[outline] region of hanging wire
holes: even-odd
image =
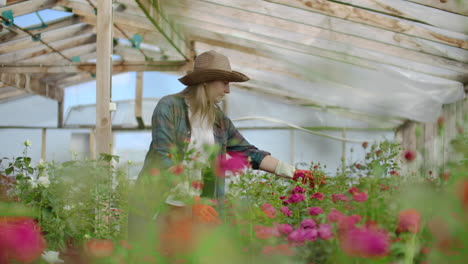
[[[285,121],[268,117],[260,116],[248,116],[246,117],[232,119],[232,121],[255,120],[261,120],[276,123],[285,125],[292,128],[312,134],[323,137],[343,142],[357,143],[370,142],[375,142],[375,140],[368,140],[350,139],[339,137],[332,136],[322,133],[309,130],[304,128]]]

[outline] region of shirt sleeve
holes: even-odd
[[[174,108],[169,98],[165,97],[160,100],[155,109],[152,116],[152,148],[155,154],[156,165],[164,169],[171,167],[173,163],[169,156],[171,148],[175,147],[176,134],[175,131]]]
[[[227,152],[233,151],[242,152],[250,158],[251,165],[253,169],[259,169],[260,164],[262,160],[263,160],[265,156],[271,155],[271,153],[261,150],[260,150],[251,144],[245,139],[234,125],[230,119],[223,113],[223,114],[227,128],[228,139],[227,140]]]

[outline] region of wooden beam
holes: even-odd
[[[61,18],[47,22],[47,27],[34,29],[28,31],[33,35],[50,31],[73,25],[80,23],[80,18],[77,16],[69,16],[67,17]],[[10,34],[2,36],[0,36],[0,43],[17,40],[25,37],[29,37],[30,36],[26,33],[18,30],[15,34]],[[42,24],[37,24],[30,26],[30,28],[32,28],[40,25]],[[29,27],[25,28],[28,29]]]
[[[41,34],[41,39],[47,43],[53,42],[88,33],[92,32],[92,26],[83,23],[81,24],[77,24],[70,26],[50,31],[45,32]],[[37,46],[42,46],[42,42],[34,41],[28,35],[28,37],[6,42],[0,43],[0,54],[4,54],[30,48]]]
[[[443,10],[463,15],[468,16],[468,4],[466,1],[462,0],[407,0],[409,1],[423,5]]]
[[[111,1],[99,1],[97,7],[98,11],[97,20],[97,65],[96,84],[96,139],[97,143],[96,148],[96,152],[99,154],[103,153],[108,154],[112,154],[112,122],[110,112],[112,78],[112,67],[111,63],[112,47],[113,40],[112,36],[113,22],[113,10]]]
[[[42,82],[38,78],[34,78],[27,74],[10,74],[2,73],[0,76],[0,81],[10,86],[15,87],[28,93],[34,93],[40,95],[59,101],[63,99],[63,89],[57,89]]]
[[[16,89],[8,91],[1,91],[5,89],[6,88],[0,88],[0,101],[3,100],[13,98],[19,96],[21,96],[27,94],[27,92],[23,90]]]
[[[12,10],[14,17],[15,17],[42,10],[45,9],[51,8],[56,5],[57,1],[58,0],[31,0],[27,1],[24,1],[16,3],[2,7],[0,7],[0,14],[8,10]]]
[[[467,70],[462,68],[450,69],[425,64],[406,59],[389,56],[376,52],[361,53],[363,58],[337,52],[333,52],[326,50],[285,40],[281,40],[274,38],[237,30],[213,24],[204,23],[198,22],[199,23],[190,22],[185,19],[178,22],[182,23],[187,33],[190,34],[190,38],[194,40],[205,41],[210,41],[211,43],[224,42],[231,45],[249,47],[253,49],[263,48],[265,50],[276,50],[278,55],[290,51],[295,51],[314,56],[318,58],[324,58],[372,69],[378,69],[384,66],[389,65],[398,67],[402,69],[414,71],[463,82],[468,81]]]
[[[158,5],[154,2],[149,0],[135,0],[138,4],[147,17],[158,31],[164,36],[167,40],[177,51],[185,60],[189,61],[192,58],[189,58],[188,53],[189,49],[188,42],[185,38],[174,26],[174,25],[164,13],[162,5]]]
[[[6,73],[55,73],[53,74],[62,73],[77,73],[81,72],[96,73],[96,63],[78,62],[74,62],[72,63],[68,63],[60,64],[62,63],[40,64],[1,64],[0,66],[1,72]],[[185,65],[187,61],[153,61],[149,62],[143,61],[137,62],[116,62],[112,64],[113,72],[123,73],[121,72],[146,71],[176,71]]]
[[[22,61],[25,62],[30,62],[38,60],[35,57],[48,54],[53,54],[53,51],[47,47],[42,45],[14,52],[0,55],[0,63],[9,63]],[[83,45],[87,45],[96,41],[96,36],[91,33],[87,33],[89,34],[80,35],[63,40],[58,41],[50,43],[49,44],[57,50],[62,51],[69,49],[73,50],[72,48]],[[57,54],[53,56],[59,56]],[[70,54],[67,55],[70,56]]]
[[[61,80],[59,80],[51,84],[53,85],[60,88],[64,89],[71,86],[80,84],[88,82],[95,81],[95,76],[92,75],[88,73],[79,73],[69,77],[65,78]]]
[[[135,113],[135,117],[137,121],[138,125],[139,128],[143,129],[145,126],[144,121],[142,115],[142,108],[143,88],[143,72],[137,72],[136,75],[135,99],[135,110],[134,108]]]
[[[265,1],[281,5],[304,9],[312,12],[316,12],[335,17],[372,26],[377,27],[396,32],[402,33],[461,48],[468,49],[468,40],[465,34],[453,34],[449,35],[434,27],[428,26],[424,26],[398,19],[377,14],[373,12],[344,5],[328,1],[316,0],[299,0],[295,1],[283,0],[263,0]]]
[[[341,3],[359,8],[365,9],[409,20],[416,21],[433,26],[461,33],[468,34],[468,17],[461,15],[410,2],[401,0],[377,0],[373,1],[361,0],[334,0],[333,2]]]
[[[89,131],[90,131],[89,138],[89,159],[94,160],[96,159],[96,143],[95,128],[90,128]]]
[[[272,15],[267,9],[260,14],[249,10],[240,9],[232,3],[228,7],[223,3],[217,3],[202,1],[190,1],[180,0],[167,3],[167,13],[177,15],[176,19],[181,16],[213,23],[249,32],[255,32],[259,34],[270,35],[274,31],[276,38],[295,39],[301,39],[310,45],[334,51],[347,51],[349,46],[367,50],[398,55],[405,58],[407,53],[422,55],[430,54],[462,62],[468,62],[468,53],[463,49],[410,36],[352,22],[335,19],[334,21],[314,23],[306,19],[297,18],[293,21],[284,18],[286,12]],[[345,23],[346,31],[333,31],[335,27],[340,29],[340,24]],[[216,14],[207,16],[205,10],[216,9]],[[294,8],[279,6],[286,10]],[[325,29],[324,24],[332,24]]]

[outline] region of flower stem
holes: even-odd
[[[412,234],[411,238],[408,242],[406,249],[405,258],[405,264],[413,264],[414,254],[415,250],[416,234]]]

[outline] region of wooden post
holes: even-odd
[[[142,117],[142,104],[143,84],[143,72],[137,72],[136,78],[136,82],[135,103],[135,117],[137,121],[139,130],[140,129],[144,129],[145,127],[144,121]]]
[[[41,151],[41,159],[44,161],[46,161],[46,134],[47,130],[46,128],[42,128],[42,134]]]
[[[95,153],[96,149],[95,138],[95,132],[94,128],[90,128],[89,141],[89,158],[90,160],[94,160],[96,157]]]
[[[64,124],[63,118],[64,112],[64,108],[63,99],[60,101],[58,101],[58,111],[57,126],[58,128],[62,128]]]
[[[112,1],[98,1],[97,12],[97,68],[96,77],[97,81],[96,85],[96,139],[97,143],[96,150],[98,154],[102,153],[111,154],[112,134],[112,128],[110,110],[111,95],[112,59],[112,46],[113,42],[112,35],[112,28],[113,23],[112,18]]]

